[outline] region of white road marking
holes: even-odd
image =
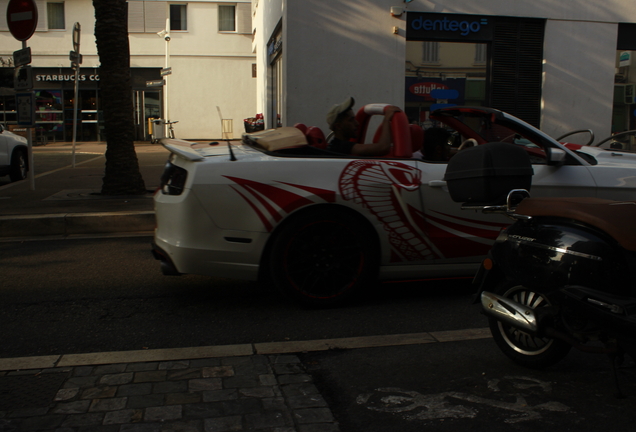
[[[560,412],[567,412],[571,409],[560,402],[552,401],[533,406],[529,405],[523,394],[512,394],[517,399],[513,402],[492,398],[487,398],[467,393],[451,391],[425,395],[415,391],[396,388],[379,388],[373,393],[360,394],[355,401],[360,405],[365,405],[369,410],[388,413],[399,414],[406,420],[412,421],[419,420],[437,420],[451,418],[475,418],[478,414],[478,410],[472,407],[461,405],[461,401],[500,409],[512,414],[503,421],[510,424],[531,420],[536,420],[542,417],[541,411]],[[522,376],[507,376],[503,379],[509,381],[513,388],[517,390],[525,390],[535,387],[541,388],[545,394],[551,393],[552,389],[551,383]],[[487,387],[495,393],[500,391],[498,386],[501,380],[493,379],[488,382]]]

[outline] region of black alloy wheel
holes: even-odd
[[[310,306],[323,306],[336,304],[349,298],[367,284],[373,282],[377,273],[379,261],[378,251],[374,241],[374,233],[367,229],[353,216],[341,211],[335,211],[322,208],[314,211],[310,210],[290,221],[277,236],[273,244],[270,262],[273,281],[280,291],[303,304]]]

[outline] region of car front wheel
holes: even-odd
[[[11,181],[15,182],[16,181],[24,180],[27,176],[28,168],[27,160],[25,152],[22,150],[16,150],[12,156],[10,174],[9,174]]]
[[[270,259],[271,274],[274,284],[285,294],[306,305],[313,306],[326,306],[341,302],[349,298],[364,286],[373,282],[377,274],[379,261],[378,252],[374,239],[374,233],[353,216],[346,213],[322,208],[308,211],[290,221],[275,238]]]

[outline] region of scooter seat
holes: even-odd
[[[636,251],[636,229],[634,229],[634,221],[636,221],[636,202],[607,200],[598,198],[587,198],[583,197],[561,198],[552,197],[525,198],[515,210],[515,213],[535,217],[561,217],[576,220],[593,226],[605,232],[615,239],[623,248],[632,251]]]

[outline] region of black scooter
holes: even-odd
[[[461,151],[450,160],[445,176],[452,199],[464,203],[461,208],[508,215],[514,222],[499,235],[473,282],[479,288],[476,302],[481,301],[483,311],[488,317],[493,338],[503,353],[519,364],[533,368],[547,367],[559,361],[574,347],[586,352],[608,354],[611,358],[618,395],[621,396],[616,366],[627,354],[636,360],[636,203],[612,201],[594,198],[531,198],[528,191],[531,185],[532,169],[527,153],[520,147],[505,143],[491,143]]]

